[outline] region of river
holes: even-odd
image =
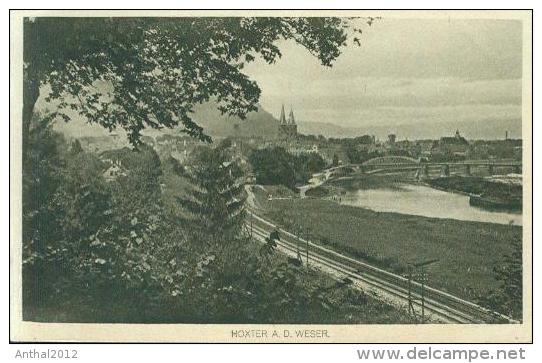
[[[410,184],[397,183],[385,187],[372,189],[362,189],[355,191],[350,191],[341,196],[341,203],[347,205],[361,207],[381,212],[392,212],[438,218],[445,218],[461,220],[507,224],[522,225],[522,217],[521,213],[497,212],[489,211],[475,207],[469,206],[469,197],[464,195],[437,190],[427,186]]]

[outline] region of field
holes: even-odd
[[[261,205],[265,208],[265,215],[286,229],[293,231],[303,231],[303,237],[308,237],[312,241],[397,273],[405,273],[409,263],[414,263],[430,259],[440,259],[428,268],[428,284],[471,300],[476,300],[479,295],[496,287],[492,269],[501,262],[503,255],[510,252],[510,240],[522,238],[522,227],[463,221],[439,219],[393,213],[380,213],[360,208],[340,205],[330,201],[309,198],[305,199],[261,201]]]

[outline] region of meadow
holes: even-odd
[[[496,287],[497,283],[494,276],[493,268],[502,262],[503,256],[511,252],[510,241],[522,238],[522,227],[496,224],[431,218],[393,213],[376,212],[362,208],[340,205],[332,201],[310,198],[302,199],[261,201],[266,216],[288,230],[303,231],[303,237],[308,237],[312,241],[399,274],[405,274],[409,264],[432,259],[440,260],[427,268],[429,285],[474,301]]]

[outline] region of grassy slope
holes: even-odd
[[[434,286],[473,300],[476,295],[496,286],[492,270],[500,261],[503,254],[510,252],[509,241],[513,238],[521,238],[522,227],[482,223],[438,219],[389,213],[381,213],[359,208],[339,205],[329,201],[313,199],[299,199],[291,201],[275,200],[263,204],[269,209],[268,216],[287,228],[294,220],[309,231],[313,241],[328,244],[333,241],[331,247],[358,257],[368,257],[370,261],[390,270],[398,272],[409,262],[437,258],[441,260],[429,268],[429,285]]]

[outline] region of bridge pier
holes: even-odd
[[[444,164],[442,167],[441,172],[441,177],[446,177],[450,176],[450,168],[448,164]]]
[[[420,181],[424,179],[427,179],[429,174],[429,169],[428,165],[424,165],[419,168],[418,168],[416,172],[416,176],[415,176],[418,181]]]
[[[465,166],[465,175],[468,176],[472,176],[471,169],[471,165],[467,164]]]

